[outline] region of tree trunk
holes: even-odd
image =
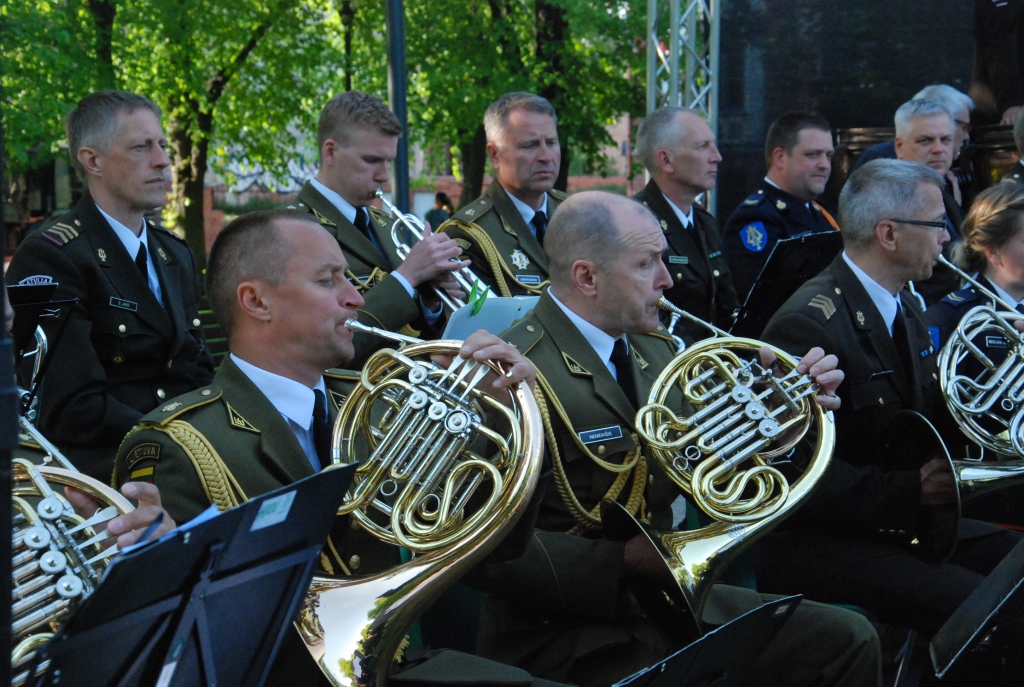
[[[355,9],[353,8],[351,0],[344,0],[339,9],[339,13],[343,28],[343,36],[345,63],[345,91],[352,91],[352,42],[355,18]]]
[[[117,8],[114,0],[88,0],[87,5],[92,16],[96,31],[96,53],[100,66],[99,83],[100,89],[112,89],[116,87],[116,76],[112,59],[112,37]]]
[[[483,125],[481,123],[474,133],[472,139],[464,140],[460,147],[460,164],[463,180],[463,187],[459,203],[460,208],[478,198],[482,193],[483,179],[487,157],[486,150],[486,137]]]
[[[550,101],[557,112],[565,112],[565,91],[558,79],[564,74],[565,66],[563,57],[569,36],[569,30],[565,9],[547,3],[542,0],[537,0],[535,7],[535,30],[537,47],[536,52],[539,61],[549,65],[550,82],[538,94]],[[561,163],[555,183],[555,189],[566,191],[569,167],[569,157],[568,140],[564,135],[560,135]]]
[[[203,208],[204,177],[207,169],[209,144],[213,121],[212,114],[197,113],[198,104],[190,100],[194,116],[186,119],[174,115],[169,122],[169,142],[172,154],[173,182],[173,194],[171,208],[176,220],[176,225],[183,230],[200,272],[206,268],[205,227]]]

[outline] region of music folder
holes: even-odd
[[[315,565],[356,466],[328,470],[254,499],[191,527],[187,523],[155,542],[124,553],[112,562],[95,592],[80,605],[57,634],[40,652],[40,662],[51,661],[37,685],[89,685],[95,687],[211,687],[215,685],[262,686],[285,633],[295,631],[291,624],[305,596]]]
[[[701,638],[660,662],[617,683],[613,687],[728,687],[743,678],[753,664],[780,631],[803,598],[798,595],[769,602],[709,632]]]
[[[987,649],[1004,644],[1011,645],[1011,651],[1019,652],[1021,643],[1024,638],[1020,636],[1020,622],[1014,622],[1013,637],[1001,636],[1000,630],[1006,631],[1006,622],[1019,614],[1024,603],[1024,540],[1021,540],[960,606],[933,637],[929,648],[936,676],[941,678],[974,651]]]
[[[758,338],[773,315],[799,287],[825,269],[842,249],[842,239],[839,231],[829,231],[796,236],[778,240],[741,308],[731,333],[736,336]]]

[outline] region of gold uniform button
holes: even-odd
[[[353,555],[349,561],[349,565],[352,570],[357,570],[361,563],[361,558],[357,555]]]
[[[166,396],[165,390],[161,389],[157,389],[156,394],[160,399],[164,399]]]
[[[535,327],[532,325],[527,325],[526,328],[528,332],[532,333],[536,331]]]
[[[682,274],[680,273],[676,273],[675,277],[677,281],[682,280]]]
[[[201,323],[201,321],[199,318],[195,318],[193,321],[193,325],[198,327]]]
[[[205,396],[209,396],[212,393],[210,389],[206,389],[201,392],[201,395]]]
[[[599,445],[597,448],[597,452],[599,455],[603,455],[606,453],[606,449],[605,445]]]
[[[122,324],[118,328],[119,332],[124,333],[126,332],[126,326]]]

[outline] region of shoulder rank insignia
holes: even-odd
[[[641,356],[634,346],[630,345],[630,349],[636,362],[641,366],[641,370],[645,370],[649,365],[645,359]]]
[[[758,221],[750,224],[740,231],[740,235],[743,245],[749,250],[755,252],[762,252],[766,246],[767,238],[763,223]]]
[[[105,251],[102,247],[97,250],[97,255],[101,262],[106,262],[107,257]]]
[[[781,200],[777,200],[776,205],[777,209],[782,210],[784,210],[787,206],[785,202]]]
[[[256,428],[233,409],[231,405],[225,402],[225,405],[228,411],[229,416],[229,420],[232,426],[236,428],[252,432],[259,434],[261,431]]]
[[[63,246],[79,235],[78,230],[67,224],[58,222],[42,233],[43,236],[59,246]]]
[[[173,402],[161,408],[161,412],[172,412],[177,408],[182,406],[182,403],[178,402]]]
[[[127,468],[130,470],[138,463],[143,460],[159,460],[161,451],[161,445],[157,443],[144,443],[136,446],[129,452],[125,460]]]
[[[465,212],[466,216],[473,217],[476,213],[477,212],[475,208],[468,208]]]
[[[328,390],[328,394],[336,410],[340,409],[347,397],[343,394],[340,393],[333,390]]]
[[[583,376],[593,376],[592,374],[565,352],[562,352],[562,356],[571,374]]]
[[[959,294],[955,292],[947,295],[947,299],[954,302],[961,302],[965,300],[964,297],[959,295]]]
[[[513,264],[517,269],[521,270],[525,269],[529,266],[530,262],[529,258],[525,255],[521,249],[515,249],[510,256]]]
[[[865,323],[865,317],[862,311],[857,311],[856,316],[859,325],[863,326]]]
[[[831,299],[823,294],[820,294],[811,299],[808,305],[821,310],[827,321],[835,313],[836,309]]]

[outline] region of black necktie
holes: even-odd
[[[907,376],[909,380],[912,375],[913,365],[906,322],[902,309],[899,305],[893,324],[893,329],[892,338]]]
[[[531,223],[532,223],[535,229],[535,232],[538,243],[542,245],[548,222],[548,219],[546,215],[543,211],[536,211]]]
[[[365,235],[369,238],[368,233],[369,222],[368,219],[367,214],[362,207],[356,207],[356,215],[354,221],[354,225]]]
[[[614,345],[611,360],[616,370],[617,381],[629,400],[634,409],[638,409],[637,391],[632,362],[625,339],[617,339]]]
[[[147,250],[146,245],[140,242],[139,250],[136,256],[135,261],[136,265],[143,277],[144,281],[148,284]]]
[[[320,464],[319,469],[330,464],[330,454],[331,428],[328,422],[326,399],[325,394],[318,389],[314,390],[315,400],[313,415],[313,432],[316,451]],[[317,469],[318,465],[313,467]]]

